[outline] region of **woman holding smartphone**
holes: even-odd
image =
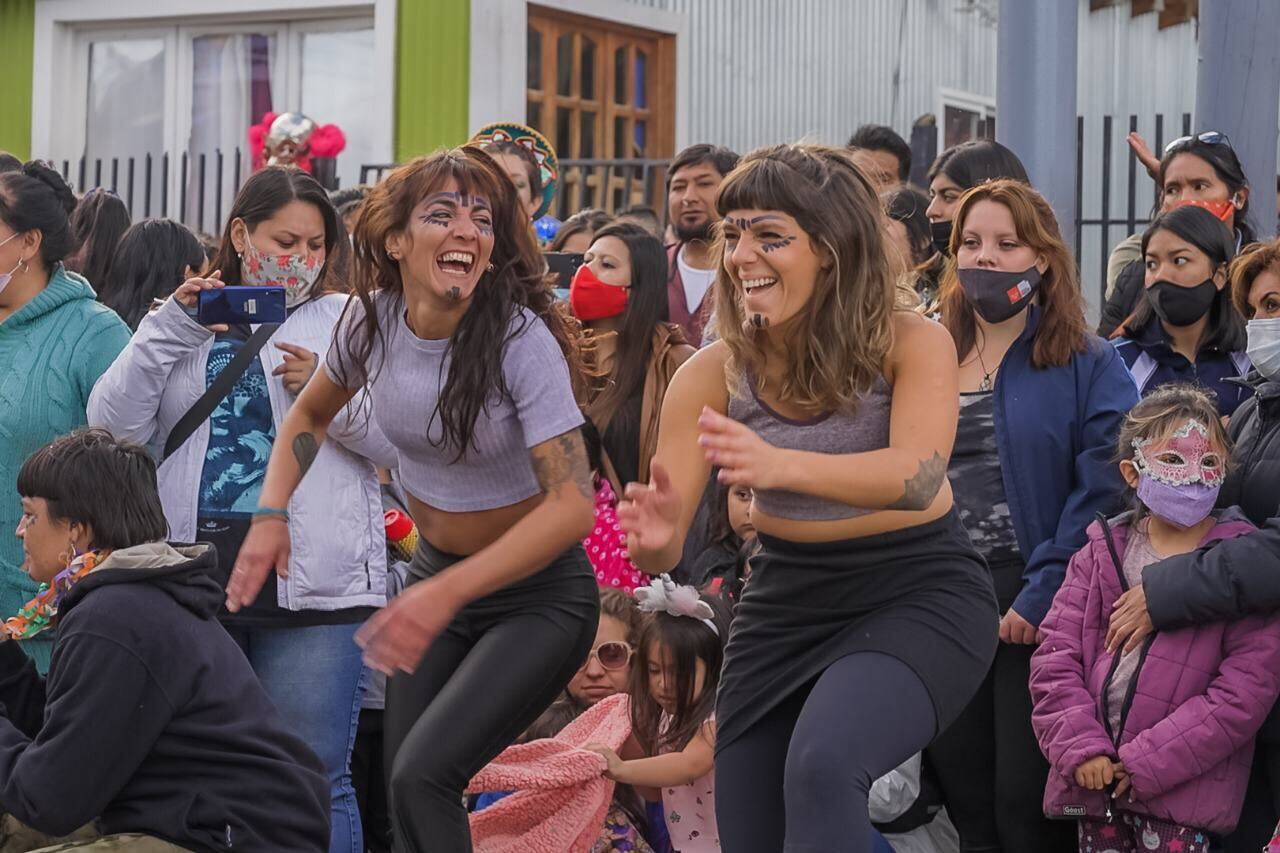
[[[144,318],[127,348],[94,389],[89,402],[89,423],[108,428],[120,439],[166,448],[157,476],[172,540],[210,542],[216,546],[220,571],[228,575],[252,522],[271,450],[285,416],[316,367],[317,353],[327,348],[346,299],[323,293],[330,259],[345,232],[325,192],[312,177],[295,169],[269,167],[249,178],[236,199],[209,277],[190,279],[158,310]],[[348,768],[361,700],[363,670],[354,635],[359,624],[385,602],[386,557],[380,493],[373,459],[386,459],[381,433],[357,416],[336,421],[306,483],[291,499],[293,547],[288,576],[272,576],[252,604],[221,617],[284,717],[322,759],[329,774],[332,803],[332,851],[363,851],[361,828]],[[232,285],[283,287],[287,316],[263,344],[250,325],[200,325],[199,294]],[[241,371],[233,386],[184,441],[174,431],[225,370]],[[236,355],[260,346],[244,368]]]

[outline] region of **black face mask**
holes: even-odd
[[[945,221],[930,221],[931,242],[934,248],[937,252],[945,256],[949,254],[949,244],[952,231],[953,222],[949,220]]]
[[[992,324],[998,324],[1015,316],[1027,307],[1041,284],[1041,274],[1035,266],[1021,272],[1011,272],[979,268],[959,268],[956,272],[965,297],[978,315],[985,321]]]
[[[1212,279],[1209,279],[1193,287],[1185,287],[1166,281],[1159,281],[1146,289],[1146,298],[1159,318],[1172,326],[1181,327],[1192,325],[1206,315],[1210,309],[1218,291]]]

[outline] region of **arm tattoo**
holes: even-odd
[[[532,462],[535,474],[544,495],[553,494],[565,483],[572,483],[584,497],[593,498],[595,493],[584,444],[580,432],[576,429],[535,447],[532,452]]]
[[[301,475],[304,477],[314,462],[319,450],[318,444],[313,433],[303,432],[296,436],[292,443],[292,450],[301,470]]]
[[[946,474],[947,462],[936,450],[933,457],[927,460],[922,460],[916,474],[904,482],[904,493],[901,499],[885,508],[891,510],[923,511],[929,507],[938,493]]]

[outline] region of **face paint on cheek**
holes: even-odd
[[[762,244],[761,248],[763,252],[767,253],[784,248],[794,242],[794,236],[788,236],[779,240]]]

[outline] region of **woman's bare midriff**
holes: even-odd
[[[449,512],[428,505],[408,494],[409,509],[420,535],[435,548],[446,553],[461,556],[470,556],[490,545],[542,502],[543,496],[537,495],[521,502],[496,509],[466,512]]]
[[[800,521],[775,517],[765,514],[753,506],[751,519],[758,532],[791,542],[834,542],[870,536],[918,526],[945,516],[951,509],[953,501],[949,482],[945,480],[932,505],[926,511],[880,511],[848,519],[825,521]]]

